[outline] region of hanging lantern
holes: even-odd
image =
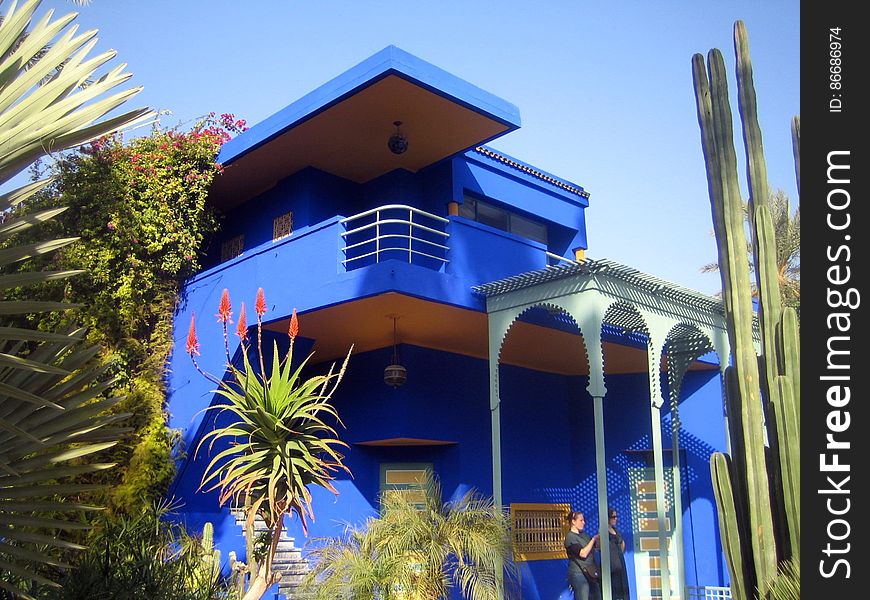
[[[402,132],[400,128],[402,124],[402,121],[394,121],[393,125],[396,127],[396,131],[389,139],[387,145],[391,152],[397,155],[402,154],[408,150],[408,140]]]
[[[392,363],[385,368],[384,373],[384,382],[395,389],[401,386],[407,381],[407,369],[399,363],[399,359],[397,351],[397,326],[396,322],[399,316],[392,316],[394,323],[393,348]]]

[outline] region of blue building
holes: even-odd
[[[619,511],[633,598],[688,597],[697,586],[727,586],[708,463],[711,452],[726,449],[727,427],[722,403],[720,358],[729,355],[721,306],[716,300],[606,260],[589,260],[585,217],[590,195],[583,187],[496,151],[485,144],[520,127],[518,108],[395,47],[388,47],[225,144],[219,157],[225,172],[215,181],[210,200],[223,216],[222,235],[210,250],[207,268],[186,282],[176,317],[175,348],[183,348],[191,315],[213,315],[224,287],[251,308],[258,287],[264,288],[268,304],[266,332],[286,348],[288,320],[294,308],[299,312],[302,338],[315,351],[314,368],[340,360],[353,343],[355,352],[334,401],[347,428],[340,435],[350,446],[345,460],[353,475],[336,482],[340,496],[313,489],[316,518],[305,538],[297,522],[288,520],[288,536],[304,554],[305,539],[339,534],[345,526],[377,513],[379,492],[433,472],[449,497],[474,487],[511,510],[524,598],[550,600],[567,593],[561,516],[569,509],[586,511],[588,529],[597,531],[609,505]],[[171,493],[185,501],[184,518],[194,527],[210,520],[218,546],[243,552],[242,529],[213,493],[197,492],[208,458],[193,451],[202,435],[214,426],[215,412],[203,410],[220,400],[182,351],[176,351],[170,364],[170,425],[183,431],[187,450]],[[212,373],[222,372],[225,360],[219,325],[204,317],[198,323],[201,347],[200,365]]]

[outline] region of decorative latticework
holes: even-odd
[[[223,242],[221,246],[221,262],[227,261],[241,255],[244,247],[244,235],[238,235]]]
[[[291,235],[293,226],[293,212],[288,212],[273,219],[273,241],[277,241]]]
[[[525,561],[557,559],[566,557],[564,541],[569,525],[566,517],[571,510],[568,504],[516,503],[510,505],[510,512],[514,561]]]
[[[680,425],[679,414],[679,398],[683,379],[690,364],[705,354],[715,349],[707,336],[700,332],[696,327],[681,323],[672,329],[668,336],[666,351],[668,367],[667,371],[672,419],[672,431],[678,433]]]

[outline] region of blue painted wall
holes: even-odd
[[[339,435],[349,444],[346,462],[354,476],[339,476],[339,498],[322,490],[314,490],[316,519],[305,537],[297,520],[288,522],[288,530],[301,546],[307,539],[340,534],[346,523],[357,524],[376,513],[382,463],[431,463],[442,482],[446,498],[457,495],[472,487],[491,495],[491,461],[487,374],[487,361],[406,345],[399,345],[400,362],[409,369],[408,383],[394,390],[383,383],[383,368],[391,362],[391,348],[353,355],[346,377],[334,400],[346,427]],[[587,513],[589,530],[597,530],[596,483],[591,400],[585,391],[587,379],[542,373],[505,365],[501,366],[503,495],[505,503],[520,502],[568,503]],[[722,405],[717,371],[689,373],[684,386],[681,414],[686,462],[683,469],[683,516],[688,584],[724,584],[724,567],[718,555],[715,516],[708,466],[709,453],[724,446],[723,421],[709,418]],[[628,546],[627,564],[632,565],[631,508],[627,468],[638,464],[630,451],[651,447],[647,376],[640,374],[607,377],[608,395],[604,401],[609,500],[620,512]],[[216,524],[216,541],[225,552],[232,548],[240,551],[240,529],[217,505],[216,495],[196,492],[207,458],[202,456],[188,462],[174,492],[188,501],[186,520],[196,527],[208,520]],[[522,567],[523,598],[555,598],[565,591],[565,560],[527,562]],[[365,447],[356,443],[396,437],[411,437],[456,442],[446,446],[408,447]],[[662,424],[665,440],[669,439],[669,419]],[[304,346],[299,345],[297,357],[304,356]]]
[[[586,391],[587,379],[546,374],[503,365],[501,370],[503,495],[505,504],[517,502],[566,503],[587,515],[587,530],[598,531],[597,493],[592,402]],[[686,572],[688,585],[723,585],[727,582],[719,550],[715,506],[709,472],[709,456],[715,450],[724,450],[724,420],[710,417],[721,412],[721,393],[718,371],[690,372],[683,387],[681,407],[682,431],[680,442],[686,461],[682,469],[683,530],[686,555]],[[633,569],[632,510],[628,474],[629,467],[645,466],[634,451],[651,448],[651,425],[649,405],[649,386],[646,374],[606,376],[607,394],[604,407],[609,504],[621,514],[620,526],[627,543],[626,556],[632,590],[637,590]],[[530,600],[556,598],[566,590],[565,577],[567,562],[563,560],[531,561],[523,565],[523,597]],[[670,446],[670,419],[665,418],[661,429],[666,448]]]
[[[549,251],[572,258],[574,249],[587,247],[585,217],[586,199],[472,150],[464,155],[436,164],[416,173],[398,169],[363,184],[357,184],[310,167],[281,180],[275,187],[221,216],[221,231],[209,247],[205,262],[208,267],[219,266],[221,243],[240,234],[245,236],[244,252],[249,253],[272,244],[273,219],[289,211],[293,211],[294,231],[316,226],[339,216],[350,216],[385,204],[405,204],[441,216],[447,216],[449,201],[462,202],[466,190],[518,213],[546,222],[548,227]],[[495,255],[488,260],[501,264],[501,270],[510,269],[510,257]],[[457,271],[458,275],[468,278],[472,285],[486,281],[474,279],[474,274]]]

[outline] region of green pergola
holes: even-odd
[[[666,526],[665,494],[657,491],[656,498],[663,598],[671,598],[670,574],[674,573],[680,597],[685,598],[681,521],[678,399],[683,377],[693,361],[712,350],[718,354],[721,374],[727,365],[730,352],[722,301],[673,284],[612,261],[588,259],[529,272],[472,288],[485,297],[488,322],[490,399],[493,464],[493,492],[496,505],[502,505],[500,403],[498,367],[502,348],[511,325],[530,309],[538,307],[565,312],[577,324],[586,349],[589,377],[587,389],[593,401],[596,459],[598,514],[603,539],[607,539],[607,493],[603,404],[606,397],[607,356],[602,345],[602,328],[606,323],[627,334],[639,334],[647,339],[649,393],[656,490],[665,491],[664,455],[660,423],[664,399],[658,375],[666,359],[672,417],[672,458],[674,467],[674,557],[669,556]],[[609,544],[601,544],[604,599],[611,600]]]

